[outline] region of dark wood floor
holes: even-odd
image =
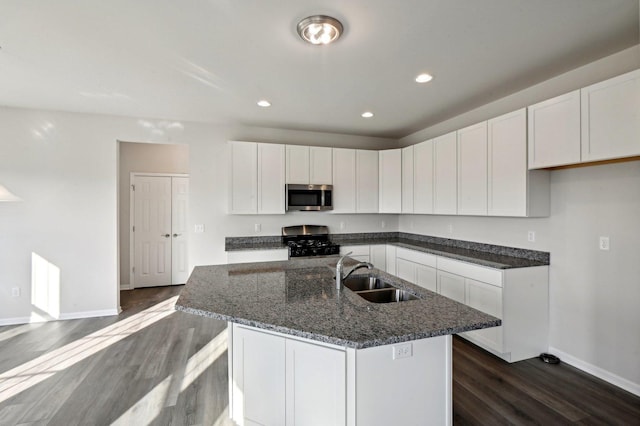
[[[232,425],[227,413],[228,395],[227,361],[224,341],[225,323],[174,311],[170,301],[182,290],[180,286],[134,290],[121,293],[123,313],[117,317],[96,318],[4,327],[0,327],[0,425]],[[540,424],[545,425],[567,424],[586,425],[602,424],[640,425],[640,399],[564,364],[552,366],[533,359],[509,365],[460,338],[454,338],[454,425]]]

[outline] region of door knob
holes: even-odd
[[[164,238],[168,238],[172,235],[168,234],[163,234],[160,236],[166,237]]]
[[[174,238],[179,236],[182,234],[174,233],[173,236]]]

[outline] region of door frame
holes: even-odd
[[[189,178],[190,174],[180,173],[161,173],[139,172],[131,172],[129,180],[130,202],[129,241],[130,242],[129,249],[130,258],[129,278],[129,290],[135,289],[135,275],[132,268],[135,266],[135,233],[132,231],[135,223],[135,191],[133,190],[136,177],[182,177]]]

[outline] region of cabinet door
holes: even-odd
[[[528,168],[533,169],[580,163],[581,158],[580,147],[581,142],[580,127],[580,89],[569,93],[553,98],[528,107]]]
[[[308,343],[286,339],[286,424],[291,425],[344,425],[346,421],[346,355],[344,351]],[[269,392],[264,389],[259,389],[258,392]],[[267,424],[285,424],[285,423],[263,423]],[[270,395],[264,395],[268,399]]]
[[[370,262],[378,269],[382,270],[386,270],[386,245],[382,244],[376,245],[369,245],[370,253]]]
[[[402,191],[402,151],[398,149],[379,151],[379,213],[401,213],[402,201],[401,197]]]
[[[324,184],[328,185],[332,184],[333,179],[332,174],[332,148],[324,147],[309,147],[309,184]]]
[[[257,210],[258,214],[285,214],[285,146],[277,144],[267,144],[259,143],[257,147],[258,151],[258,203]]]
[[[356,212],[361,213],[378,213],[378,152],[367,150],[356,150]]]
[[[414,146],[414,183],[413,187],[414,205],[414,212],[424,214],[433,214],[434,186],[434,158],[433,141],[429,140],[418,144]]]
[[[385,271],[393,275],[397,275],[396,264],[397,259],[396,258],[396,247],[388,244],[386,247],[386,267]]]
[[[582,161],[594,161],[640,155],[640,69],[581,89],[582,139]]]
[[[457,139],[456,132],[452,132],[448,134],[434,139],[434,171],[435,180],[434,203],[434,213],[455,215],[457,212]]]
[[[356,213],[356,150],[352,149],[333,148],[333,191],[332,195],[333,205],[333,213]]]
[[[458,198],[457,214],[462,215],[487,215],[487,122],[483,122],[458,131],[457,135],[458,151],[457,156],[458,188],[457,192]]]
[[[257,214],[257,144],[253,142],[229,142],[230,158],[230,173],[229,206],[229,213],[234,214]]]
[[[396,258],[396,274],[399,278],[403,279],[412,283],[417,283],[417,274],[416,270],[417,264],[407,260],[400,258]]]
[[[307,146],[286,145],[286,183],[293,184],[309,184],[309,147]]]
[[[233,419],[244,419],[246,424],[275,425],[285,425],[285,353],[286,347],[284,338],[239,327],[234,327],[233,338],[233,375],[234,381],[233,398]]]
[[[502,288],[478,281],[470,279],[466,279],[466,287],[467,305],[478,310],[498,318],[502,318]],[[495,350],[503,353],[503,326],[477,330],[468,333],[473,337],[477,338]]]
[[[488,121],[489,167],[488,173],[489,181],[488,192],[489,198],[488,213],[492,216],[527,216],[527,193],[528,189],[527,180],[528,176],[527,159],[526,128],[526,109],[522,109],[493,119]]]
[[[402,149],[402,192],[401,196],[402,202],[402,213],[414,213],[414,146],[410,146]]]
[[[461,303],[465,303],[465,281],[464,277],[440,271],[437,271],[437,281],[438,293],[444,296],[459,302]]]
[[[434,292],[437,292],[437,274],[436,269],[428,266],[422,265],[416,265],[416,279],[415,283],[420,286]]]

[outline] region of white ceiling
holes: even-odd
[[[213,122],[398,138],[566,71],[639,43],[639,0],[305,0],[82,0],[0,0],[0,105],[181,120]],[[343,37],[332,46],[314,46],[303,43],[294,31],[297,21],[312,14],[327,14],[340,19],[346,28]],[[435,75],[433,82],[419,85],[413,80],[420,71]],[[255,102],[264,97],[273,103],[271,108],[258,108]],[[359,115],[366,110],[374,111],[374,119],[364,119]]]

